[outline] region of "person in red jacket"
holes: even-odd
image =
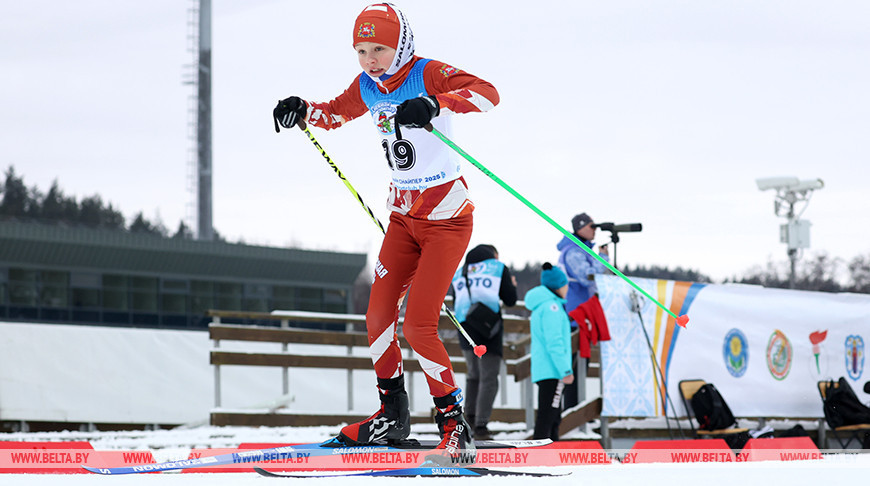
[[[370,350],[377,378],[381,408],[365,421],[345,426],[336,439],[346,446],[404,441],[410,433],[409,402],[404,387],[402,356],[396,332],[401,298],[407,292],[403,333],[419,359],[437,409],[436,419],[442,439],[439,446],[454,463],[459,459],[459,453],[475,448],[462,412],[461,397],[449,358],[437,331],[441,305],[470,240],[473,205],[461,172],[460,156],[421,127],[429,123],[450,137],[452,114],[488,111],[499,102],[498,92],[490,83],[446,63],[416,56],[413,33],[404,14],[393,4],[383,3],[366,6],[353,25],[353,43],[362,71],[342,94],[328,102],[312,102],[293,96],[280,101],[273,111],[276,127],[292,128],[300,120],[328,131],[368,113],[378,131],[392,177],[387,204],[391,220],[377,259],[366,319]]]

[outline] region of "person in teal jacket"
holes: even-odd
[[[568,288],[568,278],[562,270],[547,263],[543,263],[541,275],[541,285],[528,291],[524,297],[525,305],[532,312],[530,325],[531,329],[531,379],[538,387],[538,409],[534,432],[534,439],[547,439],[558,440],[561,417],[561,408],[562,393],[565,385],[573,383],[571,336],[569,318],[564,308],[565,298]]]

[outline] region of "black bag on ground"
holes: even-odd
[[[737,432],[739,433],[728,434],[721,437],[726,443],[728,447],[735,451],[742,450],[751,437],[748,431]]]
[[[870,423],[870,408],[862,404],[844,376],[839,378],[836,388],[832,379],[826,385],[825,398],[823,406],[824,415],[828,424],[831,428],[835,428],[847,425],[863,424]]]
[[[700,429],[711,431],[730,428],[736,423],[735,417],[717,389],[712,384],[708,383],[701,386],[691,399],[691,403],[692,409],[699,424]]]
[[[500,331],[502,319],[499,313],[494,311],[482,303],[478,302],[471,305],[465,319],[464,326],[470,337],[477,343],[487,341],[495,336]]]
[[[809,437],[809,434],[799,423],[791,428],[783,431],[779,435],[779,437]]]

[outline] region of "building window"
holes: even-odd
[[[214,300],[215,285],[213,282],[201,281],[190,281],[191,305],[191,312],[195,314],[203,314],[207,311],[215,308]]]
[[[110,273],[102,274],[84,269],[80,271],[62,271],[47,267],[35,269],[2,267],[0,271],[0,317],[22,320],[117,324],[165,327],[199,327],[206,319],[204,314],[210,310],[257,312],[269,312],[273,310],[294,310],[343,313],[348,309],[348,289],[327,289],[316,287],[301,287],[260,282],[219,282],[155,276],[138,276]],[[109,271],[124,271],[117,268]]]
[[[186,295],[178,294],[161,294],[161,310],[163,313],[180,314],[187,314],[187,301],[188,299]]]
[[[38,272],[34,270],[15,268],[9,268],[9,299],[11,305],[22,306],[36,306],[38,299]]]
[[[73,308],[86,309],[98,309],[101,305],[100,301],[101,277],[97,274],[78,272],[72,272],[70,275],[70,281],[72,304]]]
[[[90,289],[74,288],[72,291],[72,303],[74,308],[79,308],[96,309],[100,307],[100,292],[96,289]]]
[[[188,300],[189,284],[187,280],[171,279],[161,279],[161,312],[173,314],[186,314],[188,311]]]
[[[69,283],[72,288],[84,288],[99,289],[101,286],[101,276],[95,273],[77,272],[73,272],[69,274]]]
[[[343,313],[347,312],[348,302],[346,290],[336,289],[326,289],[324,292],[323,308],[321,309],[325,312],[336,313]]]
[[[317,288],[299,288],[297,296],[298,296],[297,305],[298,310],[318,312],[322,310],[323,296],[323,289]]]
[[[157,297],[158,279],[150,277],[129,277],[130,297],[130,309],[137,312],[151,312],[156,313],[158,310],[158,301]]]
[[[251,312],[268,312],[269,289],[269,286],[264,284],[245,284],[244,289],[243,310]]]
[[[0,268],[0,305],[6,305],[7,303],[8,278],[7,274],[8,272],[6,268]]]
[[[273,296],[271,310],[291,310],[296,308],[296,288],[288,286],[274,286],[272,292]]]
[[[121,275],[103,275],[103,307],[109,310],[116,311],[129,311],[128,277]]]
[[[189,285],[187,280],[169,279],[162,279],[161,282],[162,292],[167,293],[187,293]]]
[[[216,286],[217,308],[221,310],[231,310],[238,311],[242,310],[242,293],[243,289],[241,284],[225,283],[217,283]]]
[[[61,308],[65,308],[69,306],[68,292],[69,284],[69,272],[47,271],[40,271],[41,288],[40,295],[40,304],[42,307]]]

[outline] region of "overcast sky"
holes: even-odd
[[[502,102],[489,113],[458,116],[452,140],[565,227],[576,212],[585,211],[598,221],[642,222],[643,232],[620,235],[618,265],[654,264],[696,269],[718,280],[741,274],[754,265],[787,260],[771,193],[757,190],[755,178],[777,176],[824,179],[803,216],[812,222],[810,255],[822,251],[845,260],[870,253],[870,156],[870,3],[863,1],[479,1],[397,2],[411,20],[419,55],[447,62],[494,83]],[[46,191],[55,179],[69,196],[100,195],[130,219],[139,211],[175,230],[182,218],[195,223],[187,107],[192,88],[186,85],[188,0],[9,1],[0,2],[0,169],[13,165],[26,184]],[[229,240],[257,244],[376,253],[382,236],[299,130],[274,134],[270,111],[278,99],[293,95],[324,102],[344,91],[360,69],[351,45],[352,23],[366,1],[213,0],[214,227]],[[494,243],[508,263],[555,260],[561,234],[472,166],[464,168],[477,207],[472,244]],[[369,119],[361,118],[334,132],[315,130],[314,135],[383,222],[389,176],[378,136]]]

